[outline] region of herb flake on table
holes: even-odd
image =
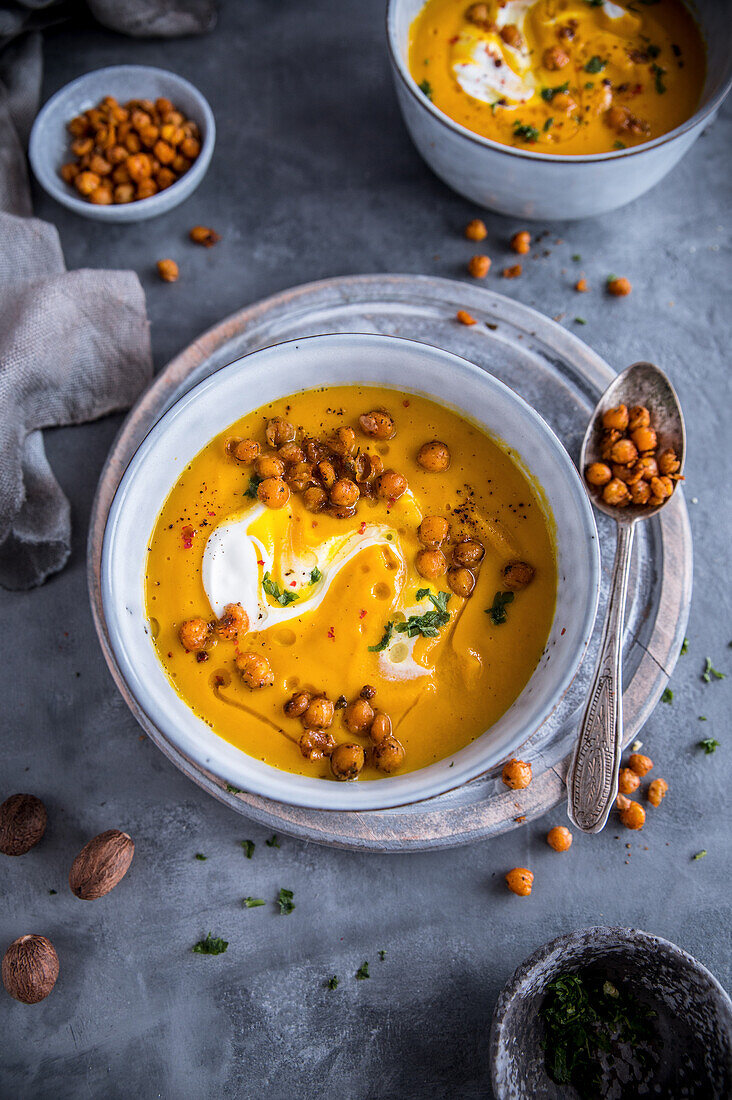
[[[489,615],[494,625],[501,625],[507,621],[507,617],[506,606],[514,601],[514,593],[510,591],[506,592],[496,591],[491,608],[486,609],[485,613]]]
[[[688,653],[689,643],[689,639],[685,636],[683,639],[680,651],[680,656],[684,656]]]
[[[285,607],[299,599],[299,597],[296,593],[280,589],[280,586],[272,580],[269,572],[265,572],[262,581],[262,587],[265,593],[281,606]]]
[[[581,317],[578,316],[574,318],[575,323],[581,325],[585,325],[587,324],[587,320]]]
[[[707,854],[707,850],[703,849],[705,850],[701,850],[692,856],[693,861],[697,861],[704,858]]]
[[[228,793],[236,794],[241,793],[241,789],[234,786],[228,783],[226,785],[226,789]]]
[[[357,969],[355,976],[356,980],[362,980],[369,979],[371,976],[369,972],[369,965],[368,961],[364,961],[362,965]]]
[[[338,987],[339,981],[338,977],[334,975],[326,981],[326,988],[330,990],[334,990]]]
[[[661,699],[661,703],[672,704],[673,702],[674,694],[672,690],[667,687],[663,692]]]
[[[712,665],[710,657],[706,657],[704,670],[701,678],[706,683],[710,683],[713,677],[719,680],[724,679],[726,674],[718,671]]]
[[[698,747],[703,748],[706,754],[713,754],[720,745],[720,742],[713,738],[707,738],[698,742]]]
[[[273,836],[265,841],[266,846],[279,849],[280,845],[277,834],[274,834]]]
[[[217,955],[225,952],[229,946],[228,942],[219,937],[215,937],[209,932],[205,938],[194,945],[192,949],[193,953],[209,955]]]
[[[243,906],[247,908],[251,908],[264,906],[266,903],[264,899],[256,898],[248,896],[243,900]]]
[[[245,854],[247,859],[251,859],[253,855],[256,846],[254,841],[248,839],[240,842]]]
[[[280,915],[290,915],[296,906],[293,901],[293,891],[283,888],[281,888],[278,894],[277,901],[279,905]]]
[[[196,853],[194,858],[199,861],[205,861],[208,859],[207,858],[204,854],[200,853]]]
[[[379,957],[381,961],[384,961],[386,957],[386,950],[381,948],[378,952]]]
[[[394,625],[392,621],[390,621],[385,624],[384,632],[380,641],[375,645],[367,647],[369,652],[381,652],[385,650],[391,641],[393,635]]]
[[[573,254],[571,258],[575,262],[581,262],[582,258],[581,254],[575,253],[577,254]]]

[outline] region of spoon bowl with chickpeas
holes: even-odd
[[[584,832],[596,833],[603,829],[618,791],[618,778],[623,739],[622,690],[622,645],[626,598],[636,522],[653,517],[671,500],[682,473],[686,447],[684,419],[675,390],[666,375],[652,363],[638,362],[621,373],[605,391],[587,427],[579,461],[594,506],[618,523],[617,543],[604,630],[595,676],[583,716],[567,779],[569,817]]]

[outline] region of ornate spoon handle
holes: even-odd
[[[621,658],[625,607],[634,532],[634,523],[618,524],[617,542],[605,626],[594,681],[580,727],[567,779],[569,817],[576,826],[585,832],[596,833],[603,829],[616,796],[623,737]]]

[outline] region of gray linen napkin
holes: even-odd
[[[67,272],[56,228],[33,218],[24,149],[39,104],[42,68],[41,39],[37,29],[68,17],[70,6],[47,0],[22,0],[0,10],[0,584],[11,589],[32,588],[63,567],[70,553],[70,507],[47,462],[41,433],[43,428],[81,423],[128,407],[148,382],[153,372],[143,289],[135,273],[93,270]],[[129,34],[166,36],[202,32],[212,27],[216,13],[211,0],[89,0],[89,9],[105,25]]]

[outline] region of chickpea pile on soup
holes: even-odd
[[[305,391],[249,413],[211,441],[185,468],[170,492],[150,537],[145,585],[151,637],[171,683],[193,711],[219,735],[252,756],[289,772],[343,782],[381,778],[421,768],[453,754],[489,729],[522,692],[543,651],[554,613],[557,580],[551,517],[542,496],[507,449],[465,418],[424,398],[380,387],[350,386]]]

